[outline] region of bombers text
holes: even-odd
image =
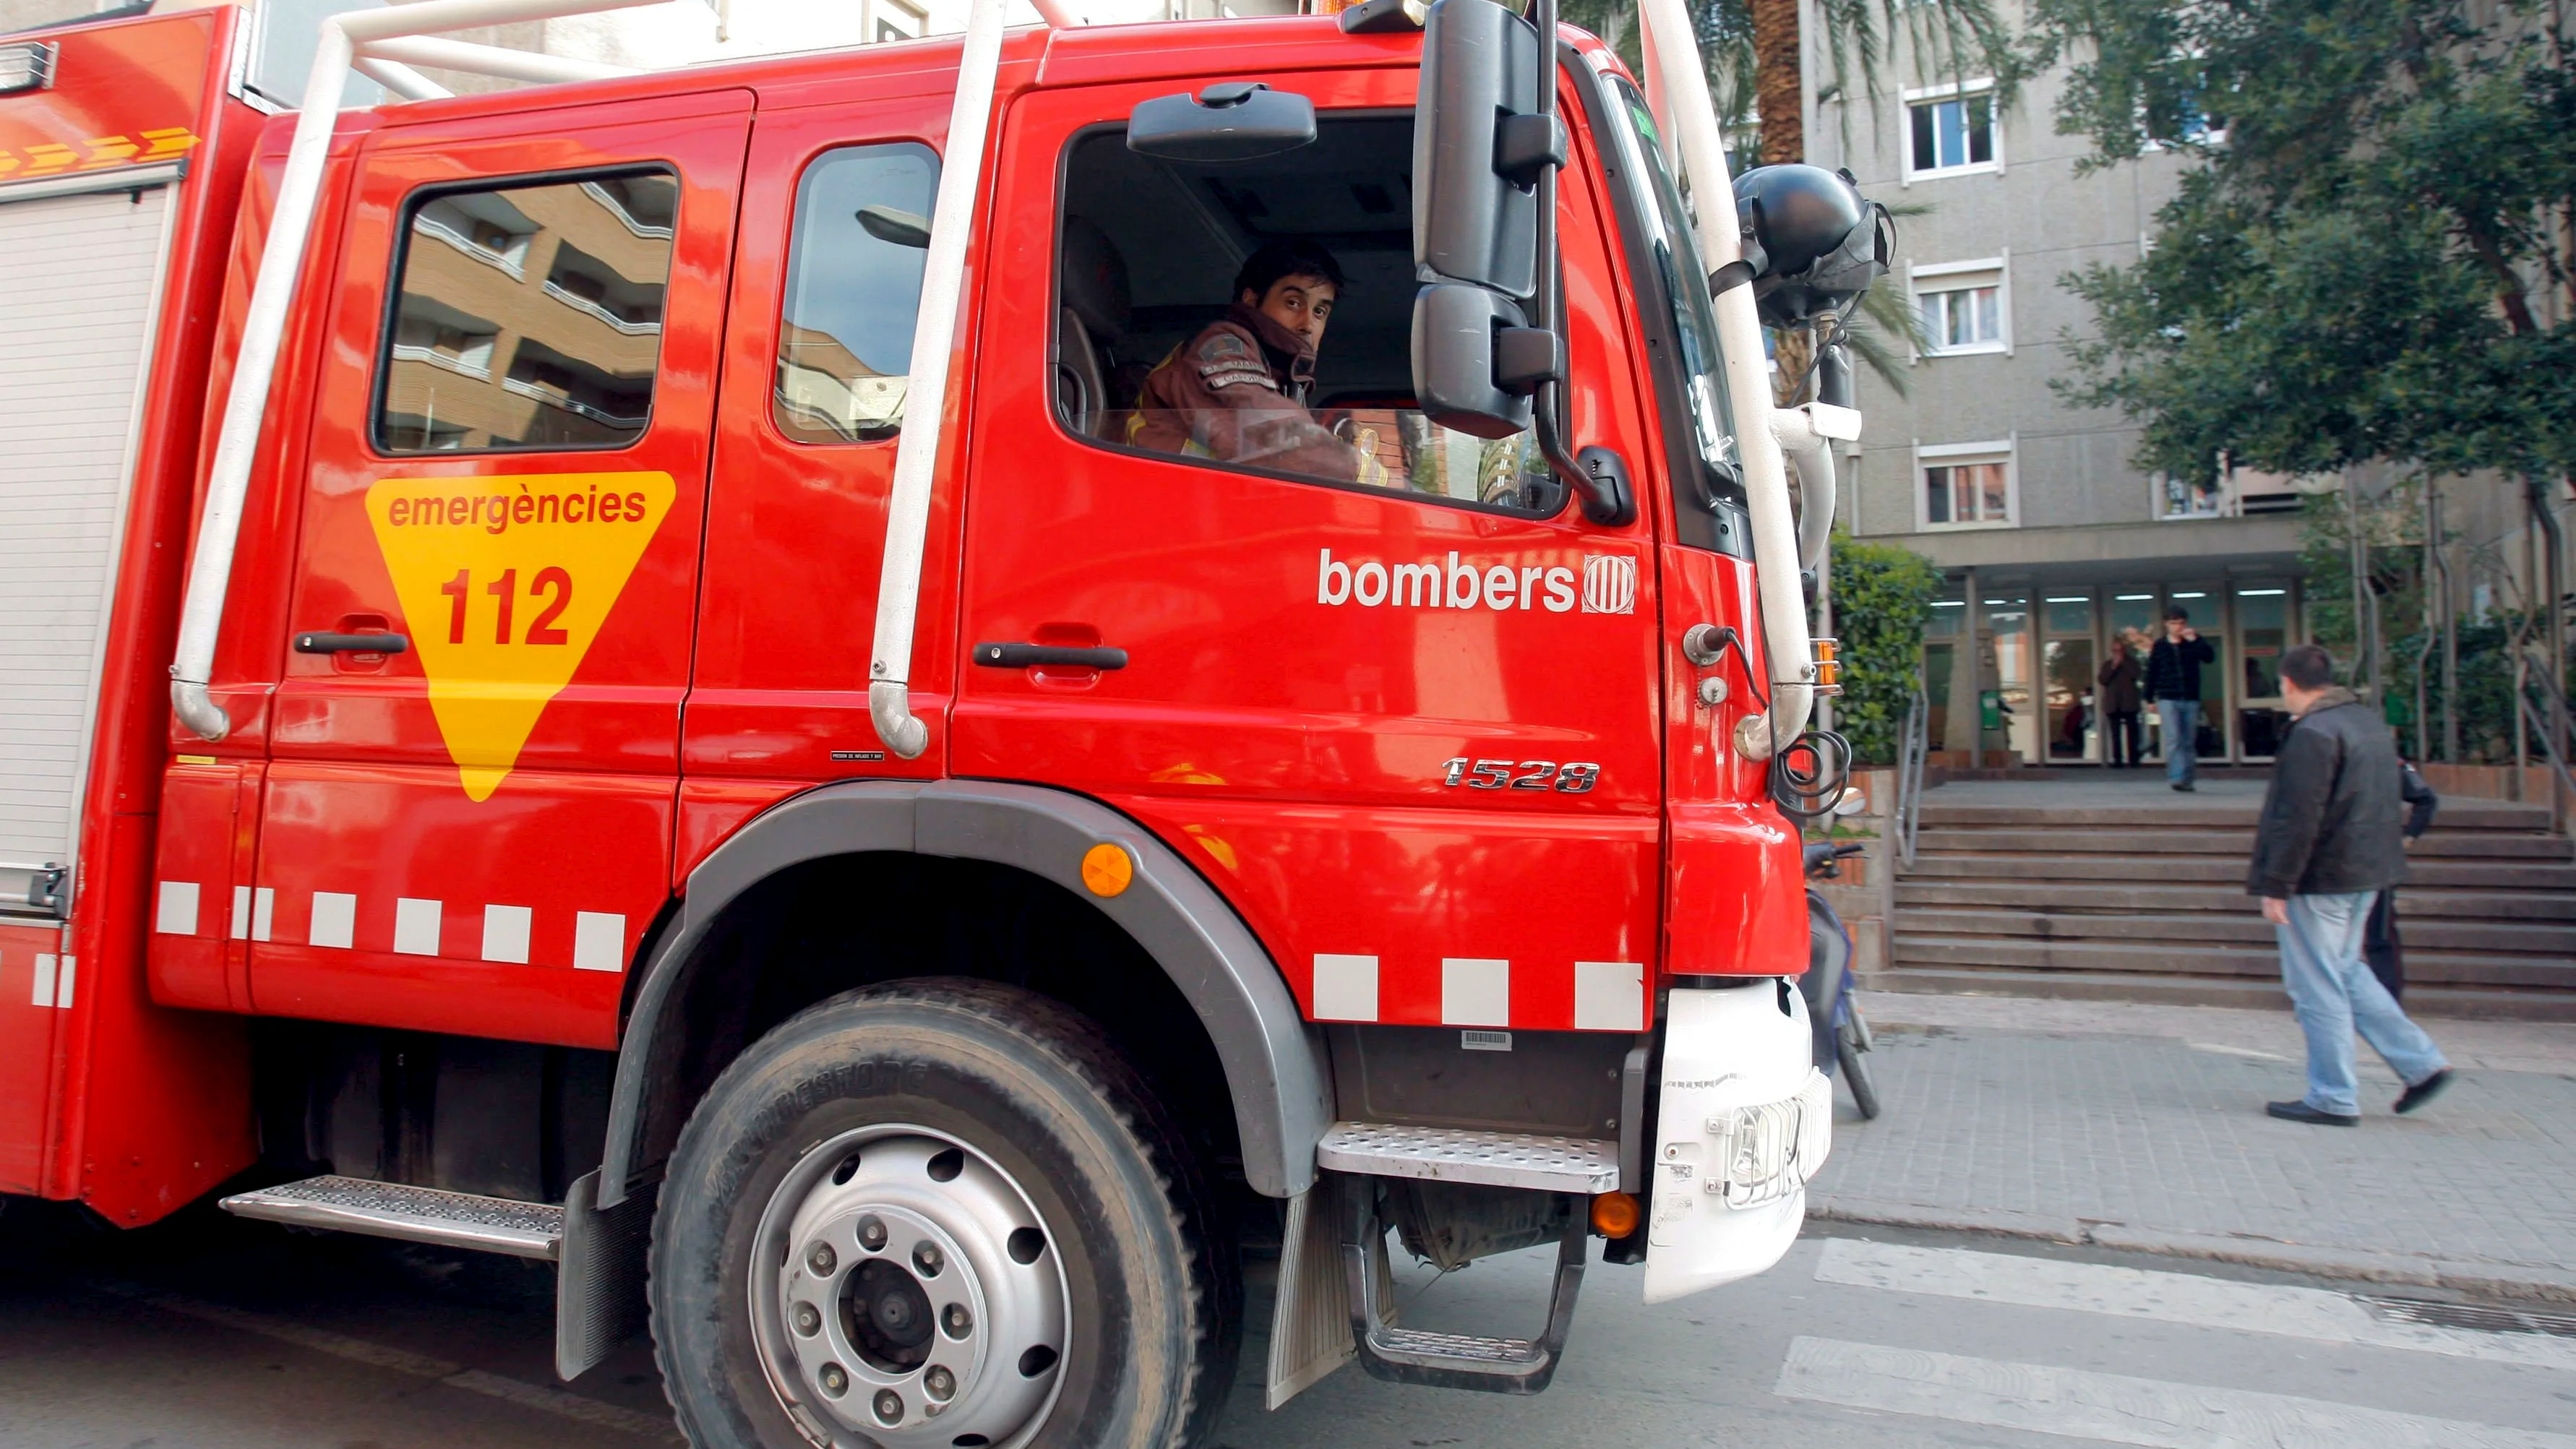
[[[1320,552],[1317,599],[1320,604],[1423,608],[1572,611],[1623,614],[1634,612],[1637,563],[1624,555],[1585,556],[1581,573],[1567,566],[1480,565],[1452,550],[1443,562],[1385,564],[1377,561],[1337,561],[1328,547]]]

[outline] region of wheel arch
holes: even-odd
[[[862,781],[819,787],[774,806],[739,829],[690,873],[683,900],[645,952],[622,1031],[600,1173],[599,1207],[612,1208],[652,1175],[696,1098],[683,1089],[689,1005],[723,968],[710,950],[730,913],[788,872],[836,857],[873,854],[911,855],[1006,868],[1051,883],[1088,905],[1160,970],[1197,1018],[1224,1074],[1247,1184],[1267,1197],[1292,1197],[1314,1183],[1314,1147],[1330,1121],[1327,1076],[1310,1029],[1271,956],[1218,892],[1152,832],[1096,801],[1059,790],[1003,783]],[[1096,896],[1081,881],[1083,853],[1105,841],[1124,847],[1136,864],[1132,883],[1115,897]]]

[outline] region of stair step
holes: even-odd
[[[1905,880],[1982,879],[2071,881],[2152,879],[2163,883],[2244,883],[2247,857],[2178,857],[2139,859],[2134,857],[2004,853],[1960,854],[1920,851]],[[2540,891],[2576,893],[2576,865],[2410,859],[2406,889],[2460,888],[2487,891]]]
[[[326,1175],[225,1197],[219,1206],[238,1216],[553,1261],[560,1257],[564,1217],[562,1207],[441,1190]]]
[[[1895,902],[1900,911],[1921,906],[2016,908],[2044,913],[2077,902],[2096,910],[2141,913],[2204,911],[2235,915],[2254,908],[2239,878],[2235,884],[2138,884],[2126,882],[2070,883],[2039,880],[1931,879],[1907,877],[1895,885]],[[2576,920],[2576,891],[2487,892],[2452,889],[2425,890],[2410,886],[2403,889],[2401,908],[2407,918],[2466,917],[2528,922]],[[2143,868],[2138,874],[2153,876],[2160,872]]]
[[[2278,983],[2235,978],[1955,968],[1903,967],[1871,977],[1873,990],[1905,993],[2097,1000],[2287,1010],[2288,1002]],[[2422,1018],[2540,1021],[2576,1021],[2576,991],[2507,990],[2410,984],[2404,996],[2409,1014]]]
[[[2251,898],[2240,897],[2242,905],[2235,913],[2079,914],[2062,910],[2044,913],[1952,907],[1922,907],[1906,910],[1900,924],[1908,936],[1976,936],[2035,937],[2064,941],[2150,941],[2268,946],[2275,940],[2274,928],[2257,913]],[[2512,955],[2523,954],[2576,959],[2576,924],[2502,922],[2468,918],[2415,915],[2412,896],[2400,896],[2401,931],[2408,950],[2458,951]]]
[[[1922,829],[1982,826],[2053,828],[2096,826],[2114,829],[2173,828],[2251,829],[2259,813],[2260,801],[2248,795],[2227,801],[2157,802],[2151,805],[2051,805],[1939,803],[1935,792],[1926,795],[1919,818]],[[2545,832],[2551,824],[2545,805],[2453,798],[2444,800],[2438,818],[2442,829],[2455,830]]]
[[[1322,1168],[1350,1173],[1585,1194],[1603,1194],[1618,1189],[1618,1142],[1611,1140],[1361,1122],[1338,1122],[1321,1138],[1317,1160]]]
[[[2035,853],[2053,855],[2107,855],[2159,860],[2169,856],[2214,856],[2244,861],[2251,853],[2255,833],[2249,828],[2235,831],[2130,829],[2106,832],[2005,828],[1924,828],[1918,833],[1918,854]],[[2409,852],[2413,860],[2499,860],[2559,865],[2576,859],[2576,841],[2547,835],[2444,830],[2438,827],[2421,838]]]
[[[1919,936],[1901,930],[1891,941],[1891,959],[1896,966],[1982,967],[2098,973],[2123,972],[2278,978],[2280,962],[2275,948],[2141,941],[2073,941],[2001,937]],[[2561,957],[2486,955],[2410,948],[2404,953],[2407,980],[2576,990],[2576,961]]]

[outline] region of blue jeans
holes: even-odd
[[[2161,728],[2168,783],[2185,784],[2194,783],[2196,772],[2196,740],[2201,702],[2194,700],[2160,698],[2155,703]]]
[[[2308,1082],[2304,1102],[2320,1112],[2357,1115],[2354,1036],[2356,1029],[2408,1086],[2420,1083],[2448,1064],[2439,1050],[2380,984],[2362,957],[2365,929],[2376,892],[2294,895],[2288,901],[2288,925],[2276,927],[2285,985],[2306,1039]]]

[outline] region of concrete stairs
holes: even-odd
[[[1870,983],[1884,989],[2286,1007],[2271,929],[2242,887],[2256,813],[2246,798],[2193,804],[2187,796],[2148,810],[2037,796],[2023,803],[1944,803],[1937,788],[1924,797],[1915,865],[1896,879],[1888,967]],[[2398,897],[2411,1009],[2429,1015],[2576,1021],[2576,842],[2547,833],[2547,811],[2541,806],[2452,798],[2410,853],[2411,876]]]

